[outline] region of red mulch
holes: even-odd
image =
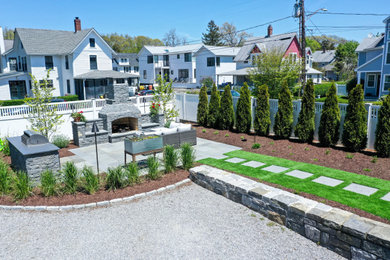
[[[372,151],[367,151],[355,153],[350,153],[341,147],[336,147],[330,148],[322,147],[317,143],[311,144],[305,143],[301,143],[295,140],[280,140],[270,137],[263,137],[239,133],[231,132],[227,130],[221,130],[210,128],[205,128],[194,124],[197,131],[197,137],[241,147],[246,151],[283,158],[295,161],[309,163],[337,169],[373,177],[390,180],[390,158],[377,158],[375,163],[371,162],[376,154]],[[262,144],[260,149],[251,149],[256,137],[256,143]],[[347,154],[353,154],[353,159],[347,159]],[[248,140],[245,142],[241,141],[241,135]],[[215,130],[220,132],[214,135]],[[225,134],[229,134],[229,137],[225,137]],[[205,129],[206,133],[201,132]]]
[[[78,148],[80,148],[72,143],[71,143],[65,148],[63,148],[59,150],[59,154],[60,158],[71,156],[72,156],[75,154],[68,150]]]
[[[36,194],[22,201],[15,202],[11,196],[4,196],[0,197],[0,205],[13,205],[36,206],[57,206],[81,204],[96,202],[126,197],[141,193],[150,191],[176,183],[189,177],[189,172],[180,169],[173,173],[163,175],[159,180],[146,180],[139,184],[114,191],[108,191],[103,188],[91,196],[85,193],[79,192],[73,195],[67,195],[48,197],[43,197],[43,195]]]

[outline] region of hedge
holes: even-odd
[[[25,98],[27,99],[22,99],[4,100],[0,101],[0,106],[16,106],[25,104],[25,100],[28,100],[32,98]],[[66,96],[60,96],[52,98],[54,99],[63,99],[68,102],[72,101],[76,101],[79,100],[78,95],[70,95]]]

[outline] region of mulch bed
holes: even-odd
[[[356,153],[350,153],[342,147],[336,147],[330,148],[322,147],[317,143],[310,144],[306,143],[301,143],[295,140],[280,140],[270,137],[263,137],[239,133],[231,132],[227,130],[221,130],[210,128],[206,128],[197,125],[193,125],[197,132],[197,137],[241,147],[245,151],[283,158],[299,162],[304,162],[342,170],[359,174],[383,179],[390,180],[390,158],[377,158],[375,163],[371,162],[376,154],[372,151],[367,151]],[[256,143],[262,144],[260,149],[251,149],[256,137]],[[245,142],[241,141],[241,135],[248,140]],[[350,154],[354,157],[351,159],[347,158],[347,154]],[[220,132],[214,135],[215,130]],[[225,134],[229,134],[229,137],[225,137]],[[201,132],[205,129],[206,133]]]
[[[65,148],[63,148],[59,150],[59,154],[60,158],[71,156],[72,156],[75,154],[68,150],[78,148],[80,148],[72,143],[71,143]]]
[[[35,206],[58,206],[82,204],[102,201],[126,197],[145,192],[148,192],[163,187],[176,183],[189,177],[188,171],[180,169],[175,172],[163,175],[159,180],[146,180],[142,183],[113,191],[108,191],[103,188],[91,196],[85,193],[79,192],[73,195],[67,195],[48,197],[43,197],[43,195],[34,195],[22,201],[16,202],[14,200],[11,196],[6,196],[0,197],[0,205],[12,205]]]

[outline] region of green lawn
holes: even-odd
[[[316,195],[323,198],[338,202],[351,207],[360,209],[381,217],[390,220],[390,202],[380,199],[390,191],[390,181],[380,179],[316,165],[294,161],[239,150],[224,154],[230,158],[222,159],[215,159],[209,158],[198,161],[205,164],[255,178],[272,183],[281,185],[287,188],[290,188],[300,192],[304,192]],[[356,193],[344,190],[342,189],[352,183],[359,184],[379,189],[378,191],[370,196],[361,195]],[[331,187],[316,183],[311,181],[321,176],[324,176],[345,181],[336,187]],[[312,176],[303,180],[295,177],[290,176],[283,174],[292,170],[299,170],[312,173]],[[261,169],[271,165],[275,165],[289,168],[289,170],[279,173],[272,173]],[[255,168],[242,165],[242,164],[248,161],[257,161],[267,164],[261,167]],[[245,161],[238,163],[232,163],[224,161],[233,157],[245,159]]]

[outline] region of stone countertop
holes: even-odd
[[[11,137],[7,138],[7,139],[11,145],[12,144],[18,151],[24,155],[29,155],[43,153],[48,153],[58,151],[59,149],[58,147],[50,143],[35,145],[33,145],[27,146],[22,143],[20,135],[16,137]]]

